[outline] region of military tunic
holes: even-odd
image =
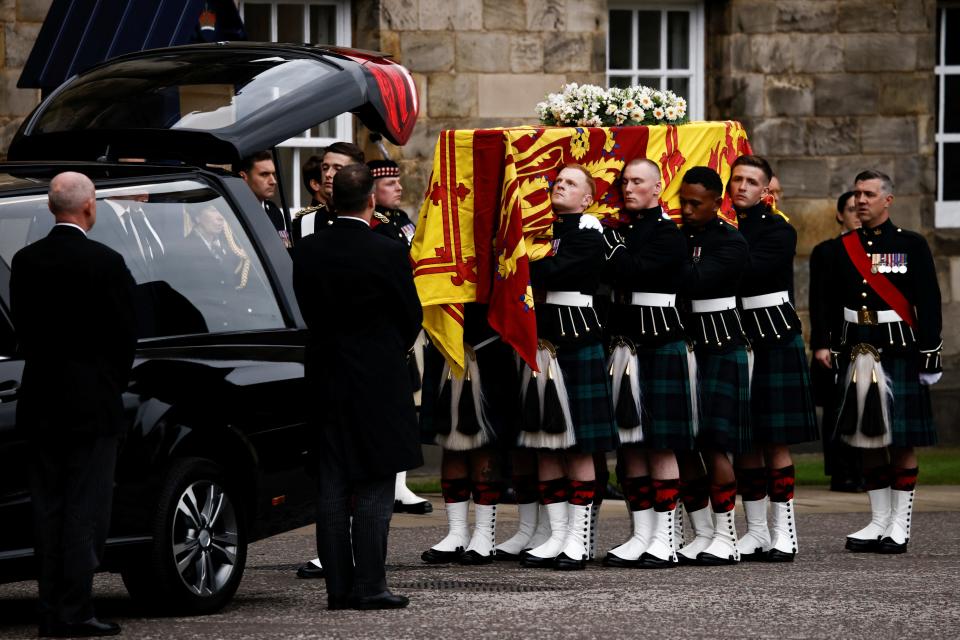
[[[291,233],[294,244],[304,237],[308,236],[317,231],[332,226],[336,217],[336,213],[325,204],[319,203],[302,209],[296,213],[291,225]]]
[[[620,217],[623,222],[616,228],[606,228],[603,234],[608,246],[604,280],[612,286],[613,300],[607,326],[608,343],[611,354],[621,344],[636,352],[639,379],[642,437],[643,446],[661,449],[691,449],[693,445],[693,412],[688,347],[676,300],[682,281],[686,250],[683,234],[674,222],[658,207],[639,211],[623,211]],[[614,396],[614,402],[619,406],[620,398]]]
[[[687,227],[683,229],[687,244],[687,260],[683,266],[682,291],[687,312],[684,321],[688,334],[694,341],[699,373],[700,393],[698,449],[743,452],[750,448],[750,428],[748,340],[736,308],[736,296],[741,279],[749,260],[749,248],[743,236],[730,224],[717,218],[698,228]]]
[[[383,235],[404,241],[408,246],[412,244],[413,237],[415,230],[415,226],[404,210],[388,208],[377,205],[375,211],[373,219],[371,221],[371,227],[374,231]]]
[[[762,201],[755,206],[738,213],[739,230],[748,243],[750,258],[739,288],[740,313],[753,349],[754,361],[751,389],[751,431],[754,444],[793,444],[817,439],[816,419],[800,322],[793,305],[793,259],[796,251],[797,235],[793,227],[780,216],[773,213],[767,204]]]
[[[890,422],[893,446],[924,446],[936,444],[936,438],[928,387],[919,383],[919,373],[941,373],[942,326],[941,298],[934,261],[926,241],[920,234],[900,228],[888,220],[872,229],[864,228],[844,234],[855,233],[877,273],[884,275],[905,298],[916,314],[916,329],[903,320],[887,322],[883,315],[892,309],[860,274],[841,245],[842,259],[838,259],[828,292],[829,303],[843,308],[844,319],[838,336],[831,336],[833,349],[838,353],[841,385],[845,382],[852,348],[861,343],[872,345],[881,355],[880,362],[894,390]]]

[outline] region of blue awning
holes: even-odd
[[[37,39],[20,76],[17,87],[53,89],[70,77],[108,59],[131,52],[192,43],[228,40],[245,40],[246,36],[235,3],[231,0],[53,0]]]

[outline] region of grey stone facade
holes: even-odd
[[[5,157],[8,146],[22,120],[39,102],[40,92],[36,90],[17,89],[17,84],[22,68],[28,57],[50,4],[52,0],[0,0],[0,158]]]

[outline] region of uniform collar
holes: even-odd
[[[662,217],[663,213],[662,208],[658,204],[657,206],[639,210],[628,210],[624,209],[623,212],[627,217],[629,221],[640,221],[652,218],[654,219]]]
[[[743,210],[737,210],[737,216],[738,220],[755,219],[765,217],[770,211],[769,205],[761,199],[759,202],[754,205]]]
[[[897,228],[889,217],[886,221],[874,228],[868,228],[862,227],[857,230],[862,236],[869,237],[880,236],[895,232]]]

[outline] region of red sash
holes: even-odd
[[[862,277],[877,294],[912,328],[917,329],[917,320],[912,306],[899,290],[882,274],[871,272],[872,264],[855,230],[842,236],[842,241],[848,256]]]

